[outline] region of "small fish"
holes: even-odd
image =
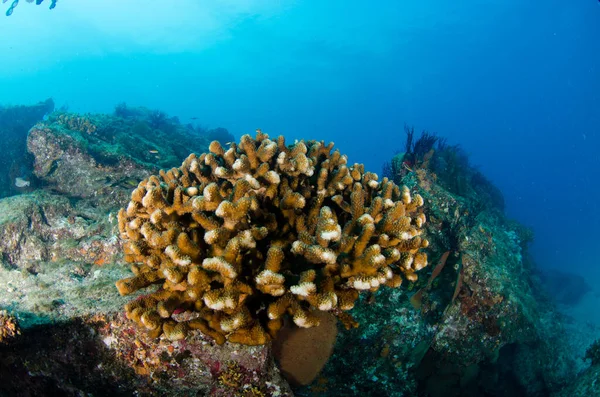
[[[160,152],[157,150],[149,150],[149,153],[153,154],[157,154]]]
[[[15,180],[15,186],[19,188],[27,187],[30,186],[31,182],[20,177],[16,177]]]
[[[190,117],[190,120],[196,120],[199,118],[197,117]]]

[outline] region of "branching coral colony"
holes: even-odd
[[[398,287],[404,278],[415,282],[416,272],[427,265],[427,257],[420,249],[428,246],[428,241],[420,237],[425,219],[422,209],[423,198],[385,178],[379,182],[377,174],[365,172],[362,164],[347,165],[347,157],[322,142],[301,140],[288,147],[281,135],[275,142],[258,129],[256,139],[247,134],[226,150],[216,140],[211,143],[208,154],[190,155],[180,166],[143,180],[133,192],[130,204],[119,212],[119,230],[124,243],[125,259],[132,264],[133,276],[115,283],[121,296],[155,284],[163,284],[159,290],[126,304],[126,315],[156,338],[162,334],[172,340],[183,339],[189,329],[198,329],[221,345],[226,341],[250,345],[264,344],[276,336],[287,313],[298,327],[318,326],[314,310],[331,311],[348,327],[358,326],[346,312],[352,308],[361,290],[375,291],[382,285]],[[188,320],[176,321],[174,314],[185,310],[195,312]]]

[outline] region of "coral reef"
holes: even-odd
[[[129,321],[119,313],[82,316],[61,322],[59,327],[56,323],[24,329],[19,336],[0,346],[0,395],[5,396],[159,396],[205,396],[220,397],[247,396],[292,397],[292,393],[276,367],[267,347],[219,346],[209,343],[199,334],[184,341],[175,342],[147,338],[134,332]]]
[[[416,272],[427,265],[427,256],[418,250],[429,245],[421,236],[425,218],[421,208],[424,202],[421,196],[369,172],[360,164],[348,165],[346,157],[322,142],[299,141],[287,147],[282,136],[274,141],[258,129],[255,139],[248,135],[243,136],[239,145],[233,143],[226,151],[218,141],[211,142],[208,154],[190,155],[181,166],[143,180],[133,192],[128,207],[119,211],[119,226],[127,260],[132,263],[134,276],[117,282],[118,293],[126,295],[154,284],[162,284],[162,288],[128,304],[126,310],[128,317],[155,337],[164,334],[171,340],[183,339],[189,329],[199,329],[219,343],[263,344],[276,336],[287,312],[299,328],[319,325],[313,310],[331,311],[348,329],[357,325],[347,311],[351,309],[362,290],[376,291],[381,285],[398,287],[404,279],[417,281]],[[175,321],[172,313],[192,310],[197,315],[189,321]]]
[[[152,127],[150,110],[122,105],[117,116],[55,113],[31,130],[27,141],[36,165],[35,175],[24,175],[31,163],[15,168],[14,175],[32,183],[17,190],[21,195],[0,199],[0,334],[0,395],[130,395],[293,396],[277,367],[288,378],[299,396],[408,395],[449,396],[600,396],[597,363],[584,360],[585,350],[597,336],[597,327],[576,323],[556,313],[527,252],[533,231],[503,216],[501,193],[474,168],[461,150],[438,139],[428,160],[404,165],[404,153],[394,158],[400,172],[390,176],[398,187],[390,201],[428,203],[410,215],[412,225],[429,243],[427,254],[432,265],[415,278],[402,266],[391,266],[405,280],[399,288],[379,288],[349,272],[361,249],[365,255],[369,245],[379,244],[384,259],[389,244],[378,227],[394,209],[386,199],[377,217],[378,195],[391,190],[321,142],[298,142],[290,147],[260,135],[227,148],[213,142],[210,153],[186,159],[190,151],[201,153],[208,149],[207,135],[229,143],[225,130],[206,131],[169,118]],[[115,282],[128,293],[133,289],[121,280],[131,278],[118,234],[123,230],[127,260],[149,285],[123,297],[115,293]],[[274,343],[255,346],[224,342],[238,333],[253,342],[275,338]],[[7,135],[18,137],[20,150],[12,153],[23,157],[28,122]],[[118,220],[117,212],[130,201],[130,213]],[[342,234],[354,240],[341,255]],[[312,263],[318,259],[329,259],[331,249],[336,263]],[[296,324],[312,325],[318,316],[320,326],[303,329]],[[351,329],[337,333],[337,320]],[[309,315],[305,318],[295,316],[297,306]],[[360,204],[357,183],[363,191],[364,205]],[[18,120],[8,116],[0,128]],[[546,282],[554,296],[562,291]],[[88,133],[85,120],[97,128]],[[570,291],[582,284],[567,283]],[[188,332],[195,326],[206,332]]]

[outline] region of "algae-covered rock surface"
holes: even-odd
[[[67,198],[51,193],[39,191],[34,193],[10,197],[0,201],[0,227],[2,262],[0,270],[3,292],[0,296],[0,307],[8,310],[18,318],[22,327],[26,329],[35,324],[44,324],[70,320],[76,317],[104,311],[112,312],[120,310],[119,304],[114,300],[114,282],[127,271],[123,267],[117,265],[120,261],[120,244],[114,236],[114,225],[109,215],[95,213],[72,206]]]
[[[115,262],[120,254],[120,243],[115,236],[116,224],[115,214],[100,212],[91,207],[71,202],[67,197],[42,190],[30,193],[6,198],[0,202],[0,250],[4,268],[14,268],[36,273],[40,262],[60,262],[68,260],[99,265]]]
[[[33,173],[39,180],[41,186],[69,197],[86,199],[89,203],[107,208],[118,206],[126,202],[131,190],[140,180],[161,168],[168,168],[180,165],[182,160],[192,152],[206,152],[208,139],[190,127],[183,126],[176,121],[166,118],[160,122],[150,122],[143,112],[137,117],[124,118],[105,115],[82,115],[56,112],[45,122],[37,124],[30,130],[27,139],[27,149],[33,157]]]

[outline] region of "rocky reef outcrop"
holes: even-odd
[[[497,188],[471,167],[457,147],[412,144],[407,156],[397,155],[385,182],[357,166],[347,166],[340,154],[319,152],[327,145],[276,143],[260,133],[257,139],[245,137],[239,146],[226,144],[230,136],[222,129],[201,132],[161,113],[119,105],[114,116],[55,113],[31,128],[27,138],[31,176],[30,191],[0,200],[0,336],[0,395],[150,395],[271,396],[314,395],[543,396],[575,377],[558,318],[534,278],[526,247],[533,237],[532,231],[503,216],[503,200]],[[184,334],[154,332],[155,310],[163,331],[156,295],[161,288],[179,299],[163,301],[170,325],[187,324],[200,313],[204,327],[187,327]],[[293,336],[299,325],[311,323],[314,334]],[[296,271],[295,255],[316,274]],[[244,332],[250,347],[230,338],[236,331]],[[261,198],[268,198],[271,211],[260,214]],[[257,324],[262,327],[262,338],[252,339]],[[278,309],[278,298],[287,294],[287,304]],[[403,245],[396,259],[393,243]],[[209,145],[209,135],[223,141]],[[173,266],[153,266],[156,259]],[[271,175],[273,170],[282,170],[284,177]],[[338,309],[344,301],[355,305]],[[314,318],[324,312],[336,316]],[[244,273],[243,265],[257,270]],[[396,288],[376,288],[387,283]],[[289,248],[280,260],[282,247]]]

